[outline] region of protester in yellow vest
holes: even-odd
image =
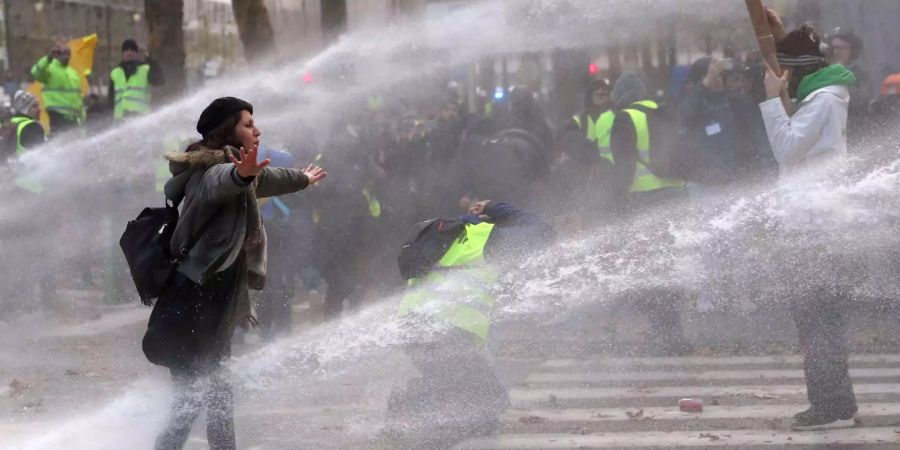
[[[141,53],[137,44],[133,39],[126,39],[122,45],[122,62],[111,71],[108,95],[108,101],[113,112],[114,120],[118,121],[133,116],[150,113],[152,105],[152,86],[159,86],[165,82],[162,70],[151,58]]]
[[[611,108],[610,96],[612,89],[610,81],[606,79],[596,79],[591,82],[590,88],[586,93],[584,113],[573,116],[572,124],[567,128],[572,129],[583,130],[587,139],[597,144],[602,157],[612,162],[613,158],[610,148],[610,138],[615,115]]]
[[[39,121],[40,111],[40,105],[38,99],[33,95],[20,89],[14,96],[12,104],[14,116],[11,119],[12,126],[15,127],[15,154],[18,156],[24,154],[26,150],[33,148],[45,142],[45,132],[42,125]]]
[[[652,132],[654,120],[665,120],[659,114],[659,105],[651,100],[643,83],[637,74],[625,73],[616,83],[611,94],[616,114],[611,136],[611,150],[614,156],[613,187],[620,201],[619,205],[624,214],[638,215],[663,208],[669,209],[679,200],[686,196],[684,180],[661,177],[652,171],[655,149],[672,143],[665,141],[676,138],[669,136],[659,136]],[[649,337],[651,351],[660,355],[681,355],[690,351],[679,316],[679,305],[686,301],[686,293],[681,287],[667,284],[655,284],[649,281],[621,295],[627,302],[636,306],[646,314],[652,331]],[[652,233],[668,225],[662,221],[645,220],[641,222],[641,232]]]
[[[82,80],[77,70],[69,66],[71,51],[67,43],[62,42],[56,44],[47,55],[41,58],[31,69],[31,73],[35,80],[43,84],[42,93],[44,101],[44,107],[50,119],[50,127],[54,134],[66,131],[80,125],[84,119],[84,108],[82,94]]]
[[[616,113],[616,117],[612,129],[610,142],[615,164],[615,186],[625,201],[625,206],[630,209],[648,207],[649,198],[658,199],[664,202],[670,198],[684,195],[684,180],[665,178],[654,174],[651,168],[654,146],[663,146],[662,137],[651,135],[651,124],[656,118],[653,112],[659,109],[659,105],[650,99],[646,88],[637,74],[625,73],[617,81],[612,93],[612,99]]]
[[[499,414],[509,406],[508,394],[485,357],[484,348],[489,338],[493,300],[491,291],[505,261],[516,261],[548,246],[554,236],[553,228],[537,216],[504,203],[481,201],[471,207],[468,215],[455,219],[433,219],[416,225],[409,242],[403,246],[398,261],[402,277],[409,281],[410,289],[401,302],[399,313],[404,320],[403,324],[415,332],[414,341],[404,348],[422,377],[410,380],[405,391],[393,393],[390,400],[386,430],[393,441],[390,447],[405,448],[449,448],[466,438],[489,433],[499,425]]]

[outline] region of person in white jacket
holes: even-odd
[[[800,175],[826,163],[840,161],[847,153],[846,133],[849,98],[848,87],[857,81],[852,73],[839,64],[829,65],[826,60],[820,38],[813,28],[806,24],[786,35],[776,14],[770,9],[769,18],[777,40],[778,62],[786,70],[780,77],[769,68],[765,81],[767,100],[759,105],[772,150],[778,163],[781,181],[797,180]],[[783,265],[792,268],[784,283],[788,288],[791,313],[797,329],[804,356],[804,365],[810,409],[794,416],[792,427],[797,430],[810,430],[851,427],[855,425],[856,401],[848,371],[848,290],[830,274],[811,276],[804,266],[828,253],[828,248],[784,245]],[[812,230],[790,226],[796,218],[786,217],[784,226],[791,242],[803,241]],[[796,111],[791,117],[779,96],[785,89],[796,103],[787,107]]]

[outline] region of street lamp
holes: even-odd
[[[36,12],[41,13],[44,9],[44,4],[42,1],[38,1],[34,3],[34,8]]]

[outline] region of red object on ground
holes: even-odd
[[[881,88],[881,95],[895,95],[900,94],[900,73],[894,73],[896,74],[889,75],[884,81]]]
[[[693,413],[698,413],[703,411],[703,401],[698,399],[680,399],[679,402],[679,407],[680,411],[684,412]]]

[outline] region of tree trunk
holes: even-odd
[[[150,54],[163,70],[166,78],[166,84],[153,90],[157,98],[164,99],[179,95],[184,91],[186,85],[185,66],[185,54],[183,20],[183,0],[144,0],[145,16],[148,28],[148,47]]]
[[[347,30],[347,5],[346,0],[321,0],[321,10],[323,39],[326,46],[331,44],[337,40],[337,38]]]
[[[265,55],[274,45],[274,32],[264,0],[232,0],[232,8],[244,49],[245,58],[249,62],[257,60]]]

